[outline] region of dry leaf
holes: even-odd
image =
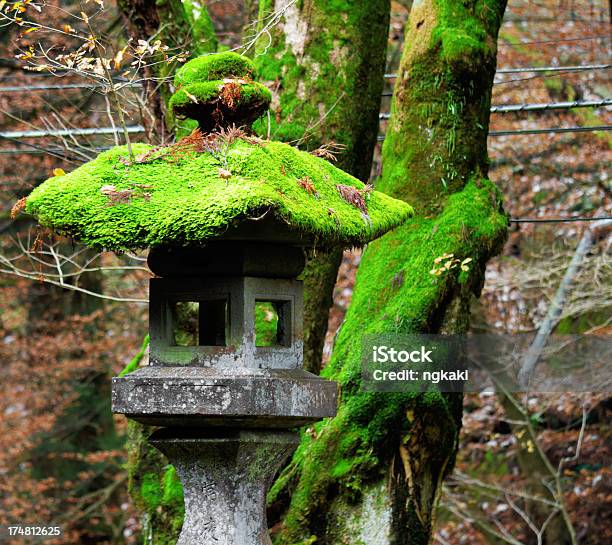
[[[367,206],[366,202],[364,198],[364,192],[367,190],[361,191],[355,187],[339,184],[336,187],[340,193],[341,196],[345,201],[361,210],[365,214],[367,215]]]
[[[314,185],[310,179],[308,179],[310,178],[306,176],[302,178],[297,180],[298,185],[304,189],[307,193],[312,195],[317,196],[318,194]]]
[[[10,213],[10,217],[13,221],[19,213],[24,209],[25,209],[26,203],[26,197],[23,197],[16,202],[12,208]]]
[[[224,168],[219,168],[218,171],[219,175],[222,179],[226,180],[232,177],[232,173],[228,170]]]
[[[118,51],[113,60],[113,65],[115,70],[116,70],[120,69],[122,61],[123,61],[124,55],[126,48],[121,49],[123,50]]]

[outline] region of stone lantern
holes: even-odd
[[[131,158],[126,147],[116,147],[70,173],[49,179],[30,194],[26,208],[42,225],[96,248],[118,251],[150,248],[148,264],[155,277],[150,280],[150,364],[113,381],[113,411],[158,428],[149,440],[174,463],[185,490],[185,519],[178,545],[270,545],[265,516],[265,495],[272,478],[299,441],[295,428],[336,414],[337,385],[303,370],[303,303],[300,276],[307,254],[337,246],[361,246],[403,222],[412,212],[408,205],[375,191],[324,160],[290,146],[253,137],[249,125],[266,110],[271,96],[266,88],[253,82],[254,70],[251,61],[232,52],[195,59],[180,68],[175,81],[177,90],[170,103],[176,115],[198,121],[201,128],[172,146],[158,148],[136,143]]]

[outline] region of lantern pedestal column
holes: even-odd
[[[299,435],[295,432],[256,430],[195,430],[170,428],[156,432],[150,439],[151,443],[167,456],[169,460],[175,467],[183,485],[185,501],[185,521],[177,545],[271,545],[266,520],[266,494],[271,481],[285,459],[293,452],[299,441]]]
[[[113,380],[112,399],[113,410],[146,425],[161,426],[148,440],[174,465],[184,488],[185,518],[178,545],[271,545],[266,518],[266,492],[281,465],[298,445],[300,435],[293,430],[336,414],[338,395],[337,384],[303,370],[303,285],[297,278],[304,266],[304,251],[298,244],[263,242],[259,240],[222,240],[199,249],[154,249],[147,260],[156,277],[150,280],[150,364]],[[262,222],[242,236],[261,236]],[[283,233],[283,225],[272,228],[275,237]]]

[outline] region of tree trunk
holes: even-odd
[[[495,71],[497,35],[506,0],[469,0],[459,3],[448,0],[424,0],[414,3],[406,29],[406,42],[392,103],[392,116],[383,150],[383,175],[376,188],[410,202],[417,210],[416,218],[370,245],[362,258],[350,307],[338,337],[332,358],[322,375],[340,382],[342,393],[338,416],[309,429],[292,461],[275,484],[270,495],[272,513],[279,522],[275,538],[277,544],[313,543],[330,545],[361,542],[388,545],[425,545],[430,542],[442,480],[454,464],[461,419],[461,396],[456,394],[370,393],[362,390],[361,363],[367,335],[464,332],[469,320],[469,297],[481,289],[486,261],[501,249],[506,236],[507,220],[502,211],[497,190],[487,178],[486,143],[492,83]],[[450,271],[438,277],[430,274],[435,258],[447,252],[459,259],[472,258],[468,271]]]
[[[283,13],[278,23],[269,30],[271,37],[265,33],[249,52],[258,54],[253,58],[263,79],[274,93],[270,116],[258,125],[259,132],[274,139],[290,142],[311,151],[328,144],[335,154],[338,166],[364,182],[368,181],[377,137],[390,12],[390,0],[343,0],[339,1],[307,0],[293,4],[288,0],[260,0],[259,5],[259,31],[275,13]],[[304,353],[305,369],[315,373],[320,371],[322,352],[337,273],[343,253],[338,250],[310,258],[303,275],[305,291],[304,306]]]

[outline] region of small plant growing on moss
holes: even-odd
[[[298,185],[304,189],[307,193],[314,196],[318,198],[318,193],[314,185],[308,176],[306,176],[302,178],[297,180]]]
[[[434,265],[430,273],[430,274],[438,277],[447,272],[458,267],[460,268],[462,272],[469,272],[469,263],[472,262],[472,258],[466,258],[462,261],[454,257],[454,254],[450,253],[446,253],[434,259]]]
[[[212,153],[217,152],[219,148],[216,135],[212,134],[205,135],[199,128],[195,128],[189,135],[184,137],[174,144],[170,145],[168,148],[169,152],[173,159],[177,160],[181,158],[181,156],[190,153],[202,153],[207,152]]]
[[[346,149],[346,145],[336,143],[332,141],[333,142],[326,143],[322,145],[318,148],[310,152],[314,156],[320,157],[333,162],[337,162],[336,154],[340,153]]]

